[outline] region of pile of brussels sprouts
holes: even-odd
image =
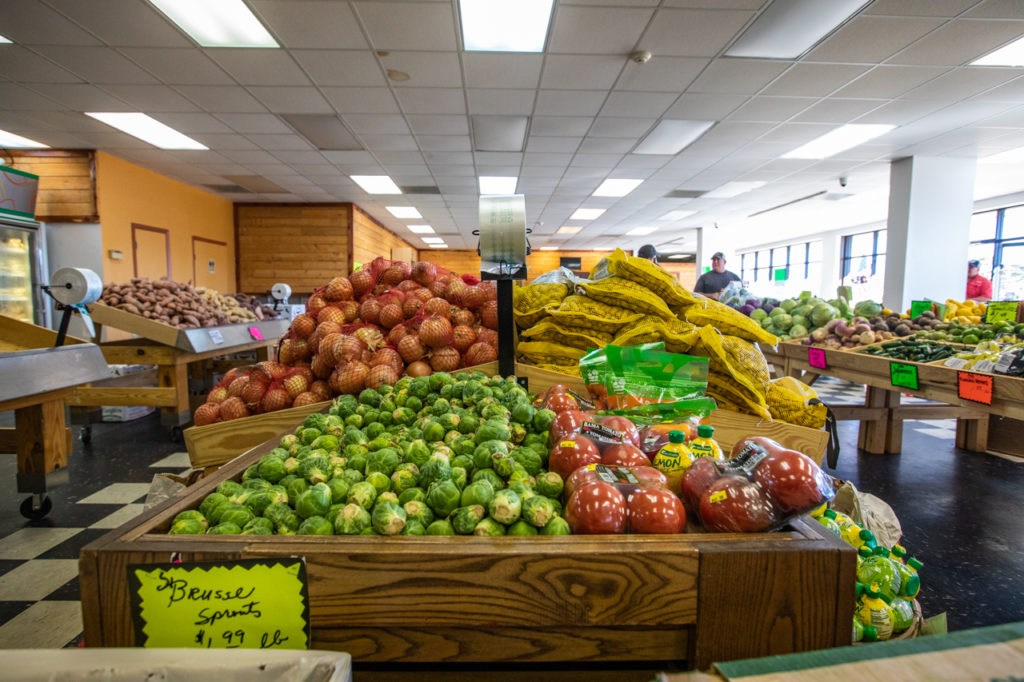
[[[274,449],[245,471],[240,482],[224,481],[196,509],[180,512],[168,531],[173,534],[280,535],[568,535],[560,501],[564,480],[556,473],[547,471],[549,426],[555,415],[551,410],[537,409],[515,378],[489,377],[479,372],[452,374],[441,372],[425,377],[403,377],[395,385],[339,397],[327,413],[312,414]]]

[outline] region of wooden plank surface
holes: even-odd
[[[68,406],[137,406],[174,407],[178,405],[177,389],[173,387],[94,387],[85,386],[74,388],[67,401]]]
[[[98,218],[95,187],[94,152],[86,150],[71,152],[56,152],[59,156],[44,156],[45,152],[33,150],[31,154],[12,149],[10,166],[39,176],[38,192],[35,211],[37,220],[55,222],[52,218],[59,217],[63,223],[75,220],[86,222],[96,222]]]
[[[108,306],[100,302],[96,302],[87,306],[95,322],[143,337],[165,345],[174,347],[178,346],[180,332],[179,328]]]
[[[68,453],[64,402],[60,400],[49,400],[38,404],[20,408],[15,413],[18,474],[44,474],[66,465]]]
[[[55,345],[57,333],[47,328],[21,321],[11,317],[0,315],[0,352],[8,352],[51,347]],[[86,341],[68,335],[65,340],[65,345],[85,343]]]
[[[100,348],[108,364],[149,365],[173,365],[184,351],[170,346],[147,344],[141,343],[137,340],[126,340],[133,345],[118,345],[123,342],[108,342],[101,344]]]
[[[353,262],[366,264],[378,257],[392,259],[392,249],[414,249],[412,245],[400,236],[387,229],[358,207],[354,205],[353,212],[353,233],[352,254]]]

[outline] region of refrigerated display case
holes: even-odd
[[[42,274],[45,270],[45,251],[41,224],[34,222],[18,222],[11,220],[0,220],[0,314],[33,324],[48,326],[47,309],[42,298],[43,294],[40,288]]]

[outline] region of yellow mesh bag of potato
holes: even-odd
[[[815,391],[808,385],[792,377],[783,377],[769,382],[766,397],[769,410],[773,418],[777,420],[818,429],[825,427],[827,408],[819,399]]]
[[[751,413],[770,417],[767,407],[766,396],[766,388],[769,377],[767,362],[757,347],[738,338],[725,336],[711,326],[706,325],[697,330],[698,341],[689,351],[691,355],[701,356],[709,358],[709,386],[712,380],[710,375],[714,375],[716,382],[723,390],[728,389],[737,396],[731,400],[751,407]]]
[[[707,389],[706,393],[717,401],[721,409],[733,409],[739,412],[754,415],[771,422],[772,417],[763,398],[760,399],[734,380],[731,376],[717,372],[709,372]]]
[[[517,353],[536,365],[578,366],[578,361],[587,351],[568,347],[555,343],[536,341],[520,342],[517,347]]]
[[[513,291],[513,312],[517,325],[523,329],[531,327],[548,315],[550,309],[558,306],[569,293],[569,286],[562,283],[534,283],[519,287],[515,287]]]
[[[617,249],[606,259],[609,273],[613,276],[631,280],[642,285],[658,296],[670,307],[686,308],[697,300],[693,295],[680,285],[676,278],[661,267],[647,259],[627,255],[622,249]]]
[[[570,366],[565,365],[535,364],[536,367],[568,376],[577,378],[580,377],[580,372],[578,364]]]
[[[645,316],[636,323],[623,327],[615,337],[612,343],[618,346],[628,346],[663,341],[668,331],[661,318],[654,316]]]
[[[612,334],[592,329],[561,324],[550,318],[546,318],[520,333],[520,337],[535,341],[544,341],[586,350],[590,348],[601,348],[612,342]]]
[[[612,305],[621,306],[642,314],[666,318],[674,317],[672,313],[662,298],[643,285],[628,279],[613,276],[594,281],[583,282],[579,283],[588,297]]]
[[[699,328],[692,324],[676,318],[672,318],[662,321],[666,329],[664,339],[667,351],[675,353],[687,353],[692,346],[699,340],[698,333]]]
[[[578,295],[570,295],[563,300],[560,306],[549,311],[551,318],[563,326],[581,327],[596,330],[601,332],[613,334],[625,325],[633,323],[642,318],[643,314],[615,305],[610,305],[597,300]]]
[[[688,307],[685,311],[685,319],[698,326],[710,325],[727,335],[736,336],[749,341],[764,343],[774,347],[778,342],[778,338],[764,330],[756,321],[725,305],[710,299],[703,299]]]

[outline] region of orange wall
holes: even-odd
[[[234,257],[235,247],[233,208],[232,202],[101,152],[97,152],[97,207],[100,218],[104,256],[104,280],[109,283],[121,283],[133,277],[132,222],[169,230],[172,276],[175,281],[187,282],[193,278],[192,236],[196,235],[227,243],[228,258],[216,264],[218,272],[223,268],[229,282],[236,282]],[[108,253],[112,248],[124,253],[120,261],[111,260]]]

